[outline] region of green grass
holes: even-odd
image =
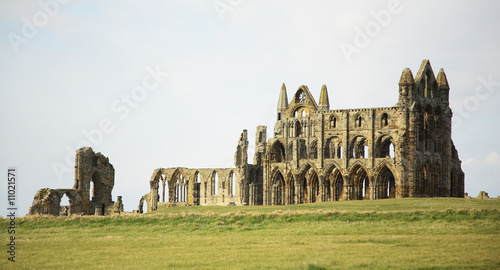
[[[108,217],[26,217],[17,220],[17,261],[13,263],[8,262],[6,252],[0,263],[0,269],[14,268],[19,269],[169,269],[173,268],[212,269],[438,269],[500,269],[500,200],[434,198],[430,199],[408,199],[365,201],[337,202],[284,206],[210,207],[173,207],[142,215],[127,215]],[[0,231],[1,238],[7,243],[7,229]],[[7,220],[1,220],[4,229],[7,225]]]

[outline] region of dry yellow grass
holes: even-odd
[[[317,204],[283,207],[186,207],[170,208],[165,211],[139,216],[133,215],[101,218],[91,217],[32,217],[20,219],[17,263],[9,263],[5,258],[0,264],[1,269],[136,269],[366,269],[489,269],[500,268],[500,250],[499,201],[486,201],[459,199],[414,199],[400,200],[368,201],[349,205],[349,202]],[[6,239],[7,233],[2,231],[0,239]]]

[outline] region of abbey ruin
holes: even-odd
[[[157,168],[149,180],[150,192],[141,197],[137,212],[142,213],[146,202],[148,211],[154,211],[166,207],[182,205],[283,205],[346,200],[370,200],[392,198],[423,197],[464,197],[464,177],[457,151],[451,138],[451,120],[452,114],[449,104],[449,86],[443,68],[435,75],[428,60],[424,60],[415,78],[409,68],[404,69],[399,81],[399,101],[392,107],[349,109],[330,109],[327,87],[323,84],[318,102],[312,96],[307,86],[301,85],[289,101],[285,85],[281,87],[277,108],[277,120],[271,138],[267,139],[267,126],[257,126],[253,164],[248,163],[248,135],[245,129],[240,136],[234,157],[234,168]],[[36,194],[28,214],[65,215],[106,215],[123,212],[123,203],[119,195],[116,204],[112,199],[111,193],[114,186],[114,169],[108,158],[87,146],[76,151],[74,187],[67,189],[41,189]],[[61,200],[65,195],[69,198],[69,206],[61,207]]]
[[[38,214],[49,215],[69,215],[73,214],[82,215],[108,215],[123,212],[123,205],[121,196],[118,196],[117,202],[112,201],[112,197],[111,193],[114,186],[114,169],[108,158],[99,153],[94,153],[91,147],[84,147],[76,151],[75,164],[75,177],[73,189],[54,189],[44,188],[39,190],[36,194],[32,205],[29,210],[30,215]],[[69,200],[69,206],[60,206],[63,196],[67,196]]]
[[[399,81],[399,100],[393,107],[353,109],[330,109],[327,87],[322,87],[318,103],[314,99],[307,86],[301,85],[289,101],[284,83],[278,96],[277,119],[271,138],[267,139],[267,127],[261,126],[257,127],[253,165],[247,161],[248,139],[246,130],[241,133],[234,158],[235,168],[191,169],[178,167],[156,169],[149,180],[150,192],[140,199],[138,212],[143,212],[143,203],[147,202],[147,210],[152,211],[175,205],[284,205],[330,201],[419,197],[464,197],[464,176],[459,158],[451,137],[451,120],[452,114],[449,104],[449,86],[443,68],[435,75],[428,60],[424,60],[415,78],[409,68],[404,69]]]

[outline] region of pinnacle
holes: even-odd
[[[401,84],[406,83],[411,83],[409,84],[415,83],[415,81],[411,71],[409,68],[405,68],[402,73],[399,83]]]
[[[319,105],[320,109],[329,110],[330,105],[329,103],[329,99],[326,85],[324,84],[323,83],[321,90],[319,102]]]
[[[449,87],[445,72],[444,72],[443,68],[441,68],[438,73],[437,78],[438,87],[441,88],[449,89]]]

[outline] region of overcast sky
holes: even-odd
[[[332,109],[338,109],[393,106],[397,102],[399,77],[404,68],[409,67],[415,76],[423,59],[429,59],[435,74],[444,67],[450,86],[450,101],[454,114],[453,138],[465,173],[465,191],[476,197],[481,189],[495,197],[500,195],[500,120],[500,1],[266,1],[210,0],[188,1],[93,1],[47,0],[35,1],[1,0],[0,5],[0,167],[6,174],[7,166],[17,166],[19,175],[18,201],[21,216],[27,213],[36,191],[42,188],[72,188],[74,179],[74,151],[84,144],[108,156],[115,169],[114,201],[121,194],[126,212],[136,209],[141,196],[149,192],[149,180],[154,169],[161,167],[232,167],[237,141],[243,129],[248,129],[251,150],[257,125],[268,125],[268,134],[272,134],[281,83],[286,83],[289,98],[301,84],[307,85],[317,101],[322,83],[327,85]],[[0,197],[6,198],[6,180],[4,176]],[[0,214],[6,216],[6,200],[2,198]],[[252,150],[248,160],[254,160]]]

